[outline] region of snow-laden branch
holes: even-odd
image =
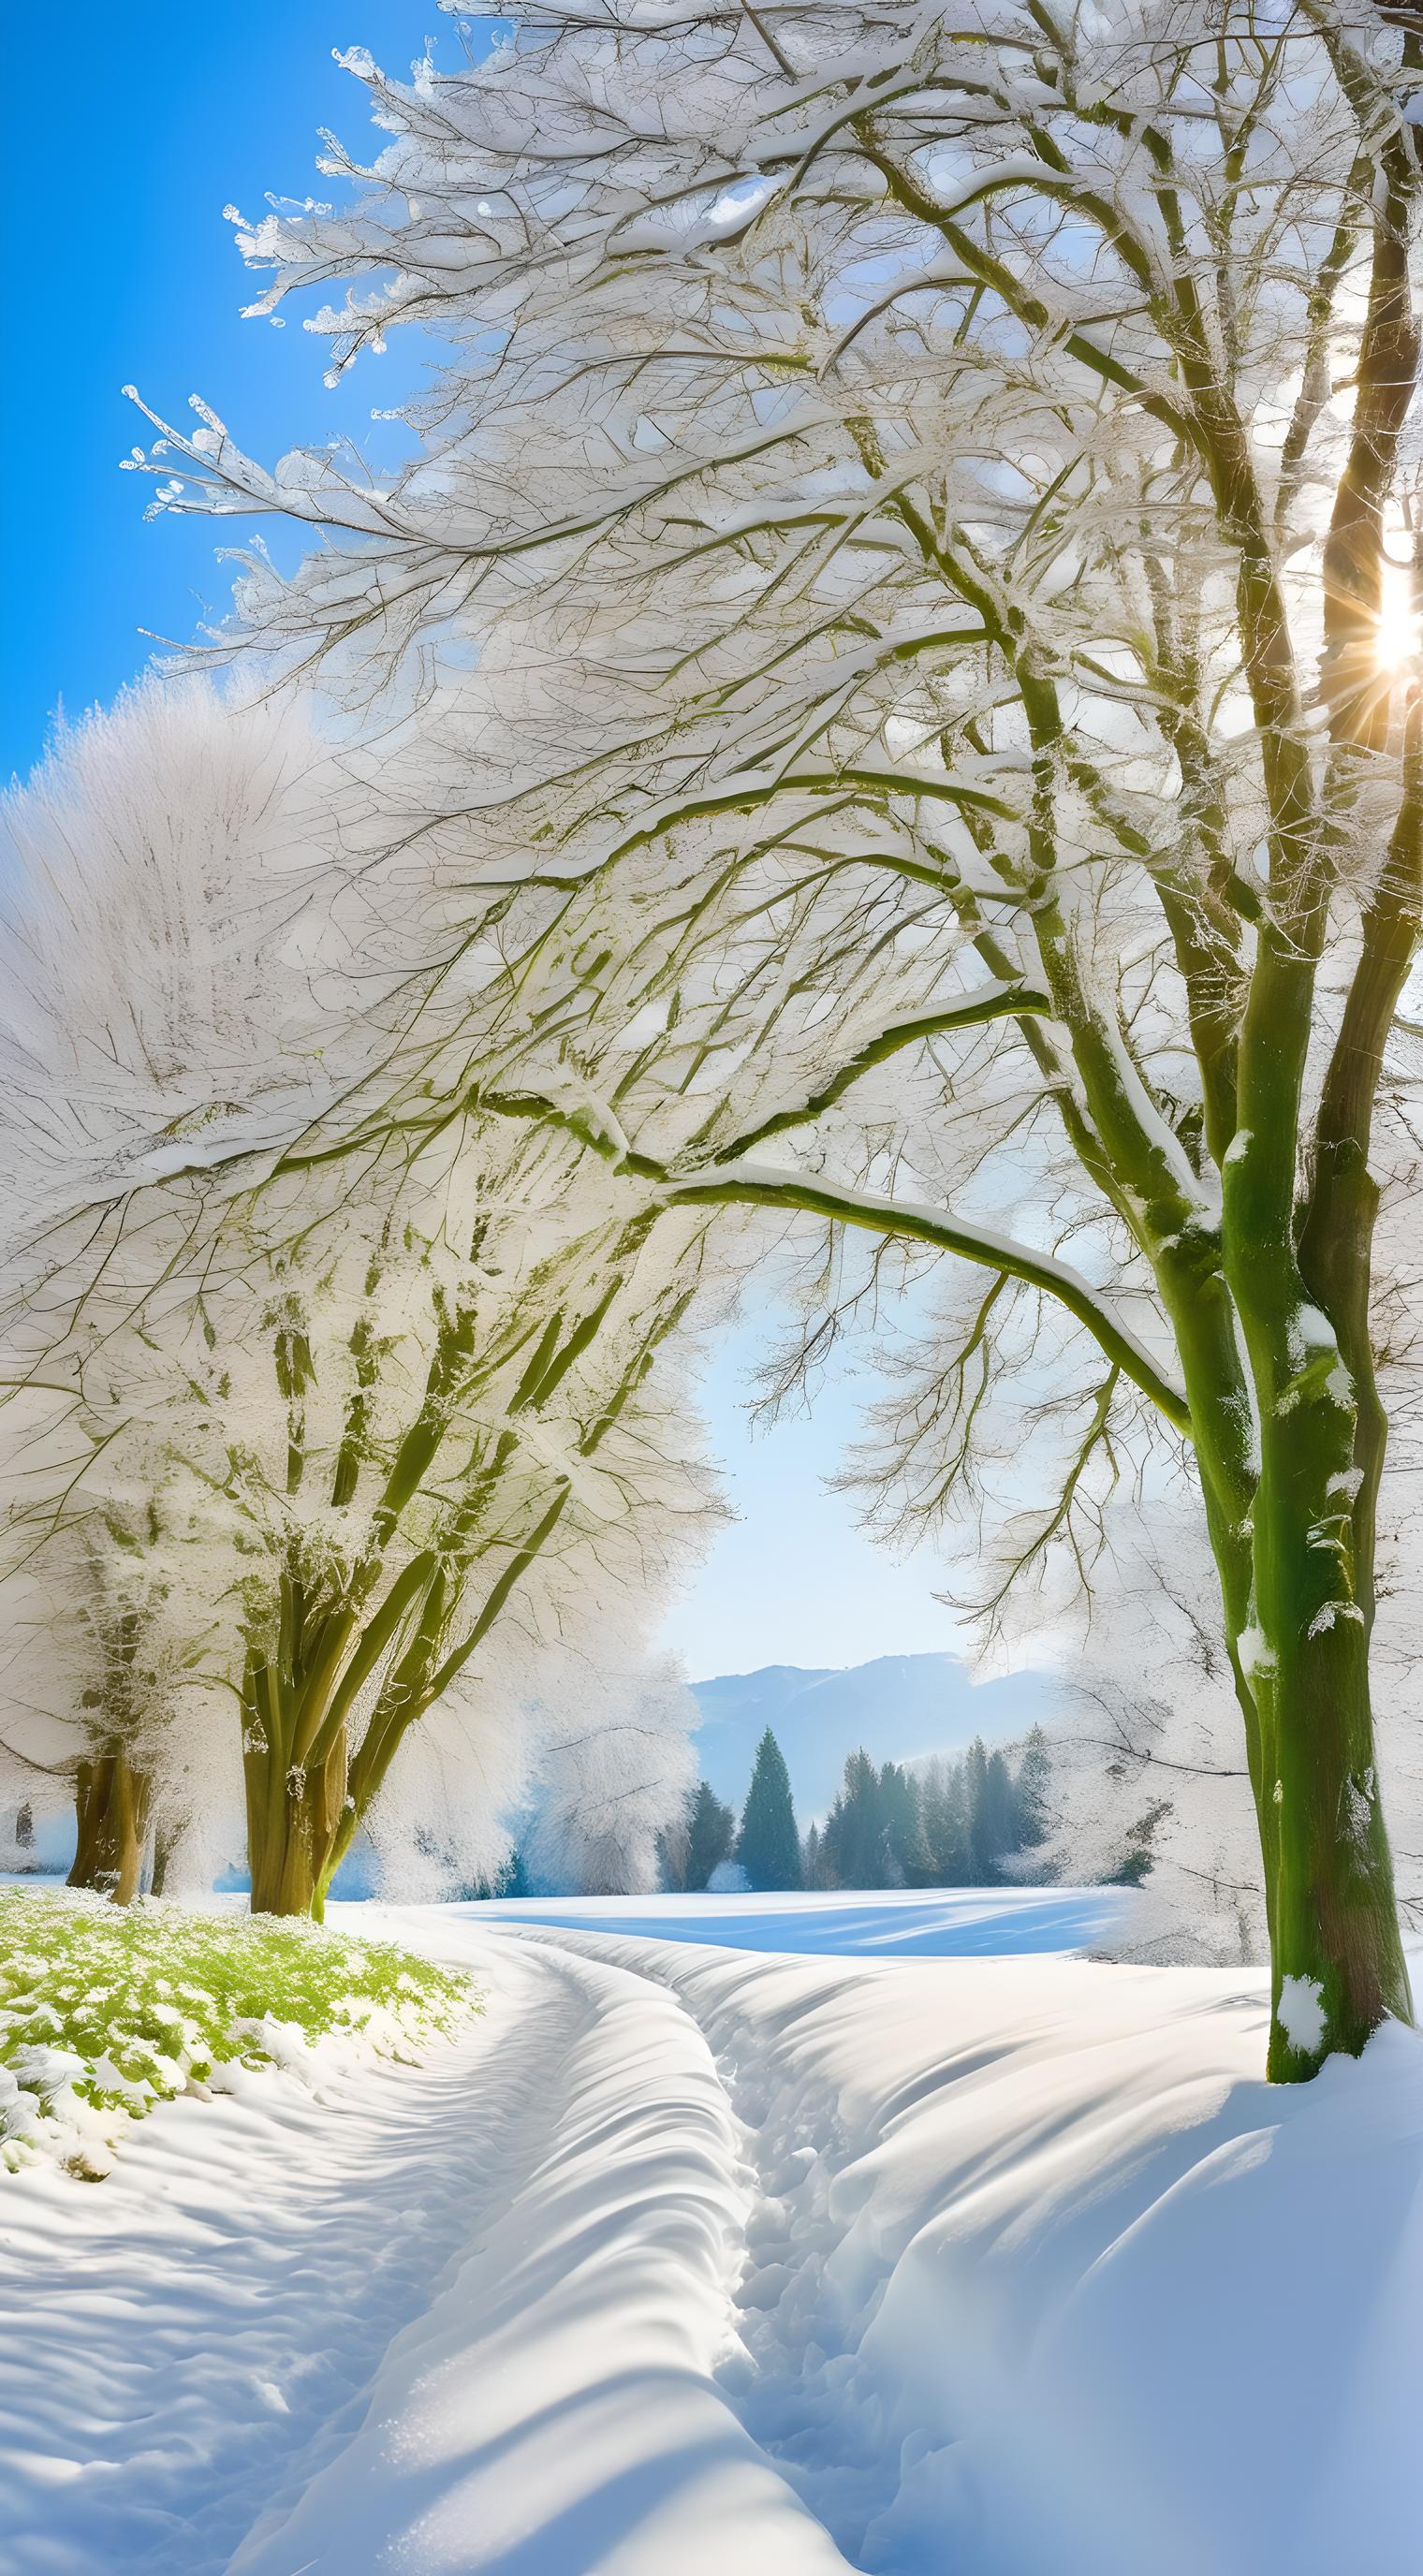
[[[772,1135],[809,1123],[843,1097],[866,1073],[906,1048],[992,1021],[1051,1014],[1052,999],[1044,989],[1025,984],[988,986],[972,992],[957,1003],[892,1022],[873,1036],[845,1063],[799,1103],[774,1111],[716,1155],[717,1163],[734,1162]]]
[[[697,1170],[673,1169],[629,1144],[612,1114],[586,1102],[570,1110],[538,1093],[486,1090],[479,1092],[480,1109],[492,1114],[531,1121],[567,1131],[611,1165],[655,1184],[667,1205],[731,1204],[809,1214],[882,1236],[925,1243],[1032,1286],[1066,1308],[1178,1432],[1191,1433],[1190,1409],[1183,1388],[1164,1371],[1148,1348],[1082,1274],[1069,1264],[995,1231],[928,1205],[861,1190],[742,1159]]]
[[[678,1176],[669,1183],[669,1197],[683,1203],[704,1204],[716,1201],[805,1212],[881,1235],[925,1242],[1038,1289],[1065,1307],[1152,1402],[1176,1431],[1190,1435],[1192,1414],[1183,1387],[1162,1369],[1154,1356],[1078,1270],[1054,1257],[933,1207],[784,1174],[748,1161],[720,1168],[713,1179]]]

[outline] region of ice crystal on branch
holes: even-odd
[[[1086,1436],[1018,1552],[1025,1568],[1099,1512],[1126,1405],[1192,1450],[1257,1812],[1277,1976],[1319,1986],[1319,2047],[1276,2020],[1271,2066],[1291,2079],[1409,2005],[1378,1805],[1362,1847],[1345,1790],[1373,1768],[1369,1662],[1385,1428],[1376,1196],[1412,1183],[1397,1018],[1423,902],[1423,737],[1412,621],[1393,590],[1418,564],[1418,31],[1354,0],[1287,12],[1145,0],[1108,11],[964,0],[939,11],[835,5],[669,14],[591,4],[522,12],[490,58],[398,83],[357,64],[387,141],[335,210],[281,209],[247,238],[281,300],[316,289],[339,365],[398,321],[431,331],[439,355],[412,462],[378,484],[316,449],[267,474],[222,436],[165,431],[153,463],[176,507],[283,512],[324,539],[291,581],[248,559],[232,638],[321,669],[331,693],[384,727],[418,701],[421,854],[501,965],[399,1081],[368,1095],[346,1138],[405,1132],[419,1099],[476,1089],[484,1110],[569,1145],[669,1215],[731,1206],[923,1248],[1068,1317],[1097,1375]],[[1001,1316],[922,1377],[901,1493],[967,1486],[989,1411],[964,1398],[978,1349],[1013,1359]],[[1331,1338],[1301,1351],[1299,1316],[1314,1311]]]

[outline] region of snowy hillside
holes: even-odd
[[[749,1674],[719,1676],[692,1685],[702,1716],[694,1747],[701,1772],[719,1796],[738,1806],[744,1797],[758,1738],[771,1726],[787,1759],[800,1822],[825,1813],[834,1797],[847,1755],[861,1747],[879,1764],[963,1750],[979,1733],[990,1743],[1018,1737],[1036,1722],[1050,1723],[1058,1691],[1051,1676],[1036,1671],[975,1684],[965,1663],[947,1653],[883,1657],[841,1670],[770,1666]]]

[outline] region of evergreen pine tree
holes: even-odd
[[[691,1891],[705,1890],[714,1870],[730,1856],[736,1831],[734,1812],[718,1798],[705,1780],[700,1780],[691,1807],[688,1827],[684,1886]]]
[[[1027,1736],[1015,1786],[1018,1811],[1018,1839],[1020,1847],[1032,1850],[1046,1840],[1049,1828],[1052,1766],[1048,1740],[1042,1728],[1036,1724]]]
[[[735,1852],[753,1890],[793,1890],[801,1885],[801,1855],[787,1766],[773,1733],[768,1726],[760,1740]]]
[[[906,1841],[903,1858],[905,1884],[914,1887],[927,1887],[935,1884],[935,1875],[925,1823],[923,1787],[920,1779],[911,1773],[910,1784],[913,1791],[913,1819]]]
[[[862,1748],[847,1757],[842,1784],[827,1824],[825,1842],[830,1851],[833,1873],[832,1884],[847,1889],[872,1889],[883,1884],[884,1845],[883,1841],[884,1813],[879,1774]]]
[[[928,1885],[946,1885],[955,1883],[946,1876],[944,1863],[948,1841],[949,1811],[949,1767],[941,1757],[935,1756],[925,1766],[921,1784],[921,1828],[926,1849],[928,1866]]]
[[[802,1881],[806,1889],[819,1889],[828,1885],[823,1839],[820,1829],[812,1821],[803,1839],[802,1854]]]
[[[879,1885],[901,1887],[910,1884],[919,1842],[920,1806],[918,1787],[912,1775],[900,1765],[886,1762],[880,1775],[881,1845]]]
[[[921,1795],[922,1830],[928,1857],[929,1876],[926,1883],[947,1888],[972,1884],[974,1868],[966,1807],[964,1766],[935,1757],[926,1767]]]
[[[1017,1848],[1020,1840],[1018,1811],[1012,1776],[1002,1750],[996,1750],[985,1760],[973,1816],[973,1842],[981,1883],[994,1884],[1001,1875],[999,1865],[1005,1855]]]
[[[838,1888],[843,1885],[843,1861],[848,1828],[846,1796],[843,1781],[827,1816],[820,1842],[818,1860],[822,1881],[826,1888]]]
[[[988,1837],[986,1812],[988,1755],[981,1736],[971,1744],[963,1764],[963,1791],[969,1852],[969,1877],[966,1883],[979,1885],[988,1883],[991,1877],[991,1867],[987,1854]]]

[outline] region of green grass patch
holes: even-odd
[[[0,2165],[11,2169],[46,2153],[97,2179],[129,2123],[184,2091],[237,2089],[237,2070],[281,2066],[300,2075],[349,2051],[405,2058],[479,2008],[471,1980],[384,1942],[357,1940],[306,1924],[192,1910],[159,1899],[122,1910],[89,1894],[0,1890]]]

